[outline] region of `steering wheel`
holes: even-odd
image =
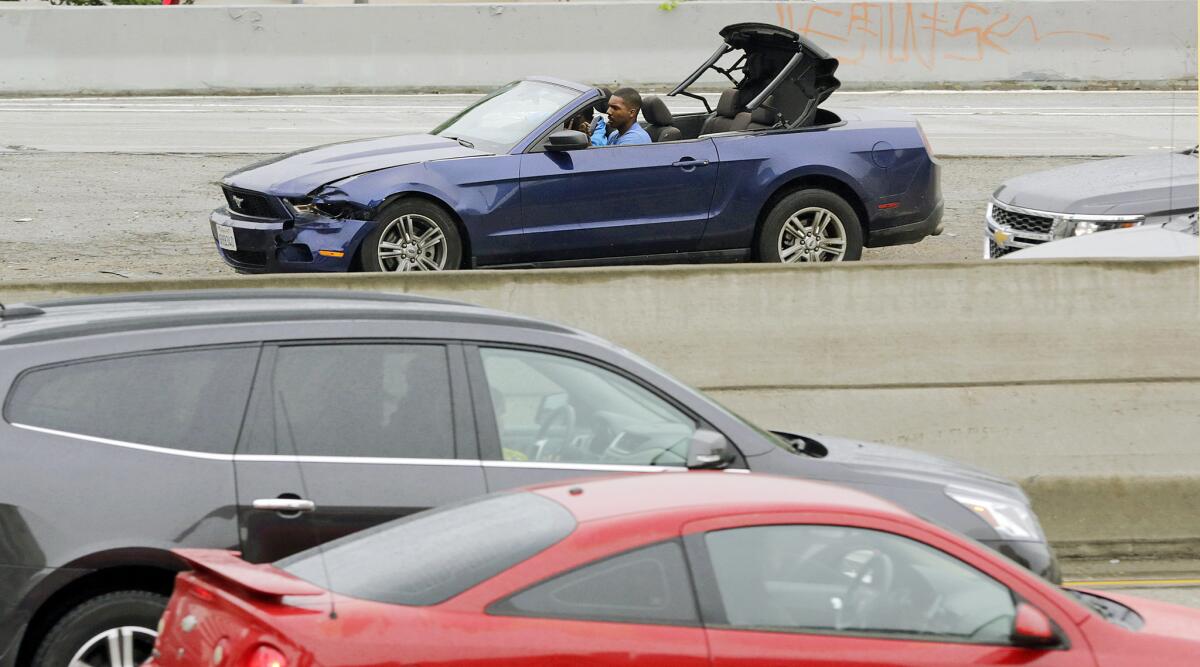
[[[570,404],[564,404],[551,412],[542,423],[535,438],[535,453],[534,460],[541,461],[558,461],[566,444],[570,441],[575,430],[576,422],[576,411]],[[557,437],[551,435],[554,426],[562,422],[562,435]]]
[[[842,609],[838,613],[839,618],[837,624],[839,629],[869,629],[873,607],[884,600],[891,590],[895,579],[895,566],[891,557],[882,551],[878,551],[862,565],[857,574],[844,593]]]

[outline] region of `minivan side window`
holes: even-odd
[[[493,614],[568,619],[694,626],[700,623],[682,546],[673,540],[641,548],[585,565],[536,585],[490,606],[488,612]]]
[[[323,344],[279,346],[268,378],[255,388],[254,422],[246,435],[246,454],[441,459],[455,458],[450,372],[445,345],[369,344]]]
[[[12,423],[46,428],[69,433],[138,444],[201,452],[232,454],[244,413],[259,350],[255,347],[192,349],[81,361],[34,369],[23,374],[15,385],[6,408],[6,419]]]
[[[698,426],[696,421],[642,386],[607,369],[569,357],[531,351],[482,347],[480,351],[505,461],[553,461],[570,463],[679,466],[686,465],[688,446]]]

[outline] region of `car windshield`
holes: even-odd
[[[422,512],[363,530],[276,562],[275,566],[299,578],[346,596],[392,604],[420,606],[440,603],[559,542],[574,530],[576,523],[570,512],[557,503],[534,493],[518,492],[492,495]]]
[[[756,432],[772,444],[790,452],[797,452],[795,443],[790,442],[744,418],[712,397],[691,387],[675,378],[669,373],[636,354],[622,347],[617,347],[618,350],[629,358],[671,380],[684,389],[693,394],[713,408],[723,413],[730,418],[744,425],[748,428]]]
[[[433,130],[432,134],[456,139],[469,144],[478,149],[495,153],[506,153],[556,112],[578,96],[578,92],[555,84],[533,81],[519,81],[507,85],[493,92],[467,108]]]

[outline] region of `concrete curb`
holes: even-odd
[[[1130,560],[1160,560],[1194,558],[1200,553],[1200,476],[1176,476],[1168,477],[1039,477],[1023,480],[1021,484],[1030,497],[1048,538],[1061,558],[1079,560],[1113,559]]]

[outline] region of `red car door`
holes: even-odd
[[[869,517],[760,515],[696,522],[685,527],[688,555],[692,565],[714,667],[785,666],[927,667],[1008,664],[1042,667],[1095,667],[1093,656],[1070,614],[1023,581],[1009,579],[1007,569],[994,567],[994,558],[931,534],[893,526]],[[1017,604],[1024,601],[1043,612],[1055,626],[1062,641],[1052,649],[1015,647],[1010,640]]]

